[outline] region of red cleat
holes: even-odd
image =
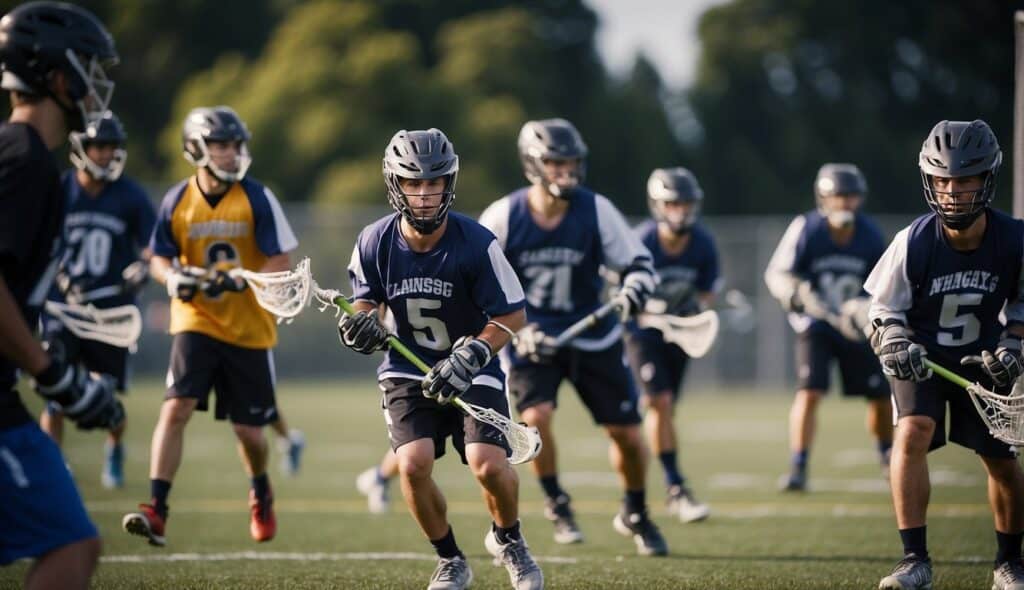
[[[272,505],[273,501],[272,493],[268,495],[267,499],[261,502],[256,498],[253,490],[250,490],[250,508],[251,512],[250,527],[250,533],[254,540],[258,542],[265,542],[273,539],[276,533],[276,520]]]
[[[165,520],[156,510],[154,506],[149,504],[139,504],[139,512],[126,514],[122,520],[123,529],[130,534],[146,537],[151,545],[161,547],[165,546],[166,540],[164,536]]]

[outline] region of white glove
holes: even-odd
[[[177,298],[185,302],[190,302],[195,296],[199,289],[199,282],[198,278],[182,270],[172,268],[167,271],[166,276],[166,285],[168,297]]]
[[[636,269],[625,275],[623,279],[621,288],[615,299],[620,303],[620,319],[624,322],[644,309],[645,303],[654,292],[658,278],[646,269]]]

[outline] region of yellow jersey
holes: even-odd
[[[153,254],[177,260],[181,265],[225,270],[236,267],[259,271],[270,257],[294,250],[298,243],[275,195],[257,181],[247,178],[235,183],[221,196],[208,199],[199,188],[196,177],[192,176],[171,188],[163,199],[150,245]],[[236,346],[260,349],[276,345],[276,328],[274,318],[258,304],[251,290],[240,292],[227,292],[211,297],[199,292],[189,303],[173,297],[171,305],[170,333],[198,332]]]

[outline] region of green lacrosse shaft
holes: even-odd
[[[390,346],[396,350],[425,374],[430,372],[431,368],[402,343],[395,335],[389,335],[388,340]],[[345,312],[351,315],[358,313],[350,302],[344,296],[338,295],[332,301],[337,305]]]
[[[924,361],[925,366],[929,368],[938,375],[959,386],[966,389],[974,384],[968,380],[926,358]]]

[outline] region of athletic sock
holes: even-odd
[[[892,445],[892,441],[878,441],[877,447],[880,456],[880,460],[883,465],[889,465],[890,461],[890,456]]]
[[[520,527],[520,522],[517,520],[513,526],[506,528],[499,527],[497,524],[492,521],[492,525],[495,536],[502,545],[514,542],[518,542],[521,538]]]
[[[158,479],[150,479],[151,489],[151,501],[154,508],[161,517],[166,519],[169,509],[167,503],[167,499],[172,485],[169,481]]]
[[[558,497],[565,494],[560,486],[557,475],[553,475],[549,476],[543,476],[538,479],[545,495],[552,501],[557,500]]]
[[[798,451],[793,452],[791,458],[791,465],[795,473],[796,472],[802,472],[806,471],[808,460],[809,451],[806,448]]]
[[[926,526],[904,529],[900,529],[899,533],[903,544],[905,557],[913,554],[922,560],[928,558],[928,554],[926,538]]]
[[[658,457],[662,466],[667,487],[677,486],[682,487],[685,481],[679,469],[676,450],[670,450],[659,453]]]
[[[266,473],[252,478],[251,483],[255,496],[260,502],[267,500],[270,494],[270,486],[269,479]]]
[[[996,558],[996,563],[1001,564],[1013,560],[1017,560],[1021,559],[1022,542],[1024,539],[1024,532],[1020,533],[1002,533],[996,530],[997,546],[998,548]]]
[[[376,479],[379,484],[386,484],[389,482],[389,478],[384,476],[382,471],[379,466],[375,470]]]
[[[638,490],[626,490],[624,498],[624,507],[627,514],[642,513],[646,510],[645,488]]]
[[[458,547],[454,538],[453,529],[449,526],[448,532],[440,539],[430,541],[439,557],[449,559],[460,556],[465,557]]]

